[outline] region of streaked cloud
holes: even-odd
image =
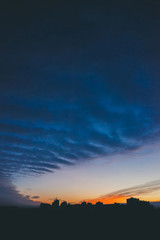
[[[97,201],[101,201],[105,203],[123,202],[125,202],[126,198],[133,197],[141,197],[146,195],[144,194],[149,194],[160,190],[160,180],[155,180],[157,181],[153,181],[143,184],[128,188],[123,189],[109,193],[105,195],[103,195],[95,199],[88,200],[89,202],[96,203]]]
[[[1,49],[0,99],[0,173],[10,178],[14,175],[21,174],[26,175],[30,174],[37,175],[56,171],[65,166],[69,166],[119,153],[123,153],[160,140],[160,120],[159,111],[160,95],[159,66],[160,58],[158,54],[160,45],[159,24],[155,18],[159,19],[159,13],[155,3],[146,3],[145,8],[140,3],[138,10],[135,4],[127,4],[122,8],[121,3],[117,1],[117,11],[119,6],[121,11],[115,12],[115,4],[107,3],[92,5],[87,0],[84,6],[81,2],[78,8],[68,3],[62,8],[59,2],[46,4],[45,10],[40,3],[32,6],[26,5],[20,6],[4,4],[4,8],[0,9],[2,15],[1,38],[0,51]],[[154,10],[148,18],[148,12],[152,7]]]

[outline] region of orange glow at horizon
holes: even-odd
[[[93,204],[96,204],[96,202],[102,202],[104,204],[109,204],[120,203],[124,203],[126,202],[126,198],[128,197],[124,196],[112,196],[114,197],[102,198],[100,197],[95,199],[87,200],[87,202],[89,202]]]
[[[87,200],[86,202],[89,202],[93,204],[96,204],[96,202],[102,202],[103,204],[107,204],[122,203],[126,203],[126,200],[131,197],[139,198],[141,200],[152,202],[160,202],[160,200],[156,198],[152,198],[142,197],[144,198],[137,196],[124,196],[126,195],[122,196],[117,195],[110,197],[103,198],[105,197],[94,198],[96,199]]]
[[[142,200],[152,202],[160,202],[160,200],[156,198],[151,198],[134,196],[120,196],[116,195],[114,196],[108,197],[104,198],[106,197],[101,197],[93,199],[88,199],[83,201],[87,201],[85,202],[95,204],[98,202],[102,202],[103,204],[107,204],[122,203],[126,203],[126,199],[131,197],[140,198],[140,200]],[[45,198],[40,198],[36,200],[33,200],[33,202],[41,202],[45,203],[52,204],[52,203],[54,200],[54,198],[52,199],[47,198],[43,197]],[[80,201],[67,201],[69,203],[74,204],[78,204],[82,202],[82,200],[78,200]],[[61,202],[65,201],[60,199],[60,203]]]

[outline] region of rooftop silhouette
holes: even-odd
[[[135,198],[131,197],[131,198],[126,199],[126,204],[119,203],[109,204],[103,204],[103,202],[98,201],[94,204],[93,204],[89,202],[82,201],[81,203],[77,204],[72,204],[68,203],[65,201],[59,202],[61,201],[56,198],[52,203],[52,205],[47,203],[41,203],[40,206],[41,209],[65,209],[70,208],[74,209],[83,208],[98,209],[115,208],[139,208],[144,209],[142,208],[148,209],[146,208],[150,209],[154,207],[153,206],[149,201],[143,201],[137,198]]]
[[[43,236],[48,239],[53,235],[59,239],[64,238],[64,233],[66,239],[74,238],[78,236],[82,239],[90,239],[95,237],[101,237],[107,235],[112,237],[111,239],[124,237],[127,232],[131,233],[135,238],[141,235],[143,240],[147,236],[153,236],[155,230],[159,228],[160,208],[151,207],[150,203],[134,198],[128,198],[126,204],[120,204],[116,203],[112,204],[104,204],[98,201],[95,205],[84,201],[79,204],[71,204],[64,201],[60,202],[59,199],[55,199],[52,204],[41,203],[39,207],[29,208],[7,207],[0,207],[0,215],[3,220],[1,226],[2,231],[7,228],[4,232],[7,240],[7,234],[11,231],[16,237],[20,230],[22,233],[21,237],[25,234],[30,240],[30,236],[35,236],[36,239]]]

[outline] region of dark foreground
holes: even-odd
[[[0,222],[1,220],[0,230],[1,236],[6,236],[0,239],[14,239],[18,238],[23,239],[71,239],[118,239],[146,239],[146,237],[152,239],[159,239],[160,231],[160,209],[151,208],[151,209],[129,208],[125,206],[111,206],[113,207],[72,208],[72,207],[65,209],[60,208],[56,209],[25,208],[0,208]]]

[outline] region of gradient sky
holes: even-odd
[[[105,1],[99,0],[92,3],[88,1],[37,1],[33,0],[28,2],[16,1],[5,1],[0,8],[0,24],[1,28],[0,49],[0,60],[1,64],[0,79],[0,204],[24,205],[33,204],[37,201],[51,202],[55,197],[72,202],[77,202],[85,200],[94,202],[98,199],[108,203],[116,201],[123,202],[127,196],[137,196],[144,200],[160,201],[160,93],[160,73],[159,69],[160,57],[160,17],[159,13],[160,2],[155,0],[135,1]]]

